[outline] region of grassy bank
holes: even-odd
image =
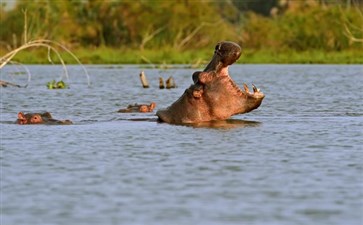
[[[71,50],[80,60],[83,64],[180,64],[203,65],[208,62],[213,54],[213,50],[209,49],[204,49],[196,51],[191,50],[178,52],[172,49],[148,50],[143,51],[130,49],[115,49],[107,48],[85,49],[84,48]],[[274,63],[275,64],[363,64],[363,54],[358,50],[333,51],[329,52],[317,50],[299,52],[292,50],[288,50],[279,52],[274,50],[258,50],[260,51],[246,49],[237,63],[256,64]],[[32,49],[23,51],[15,56],[14,60],[26,64],[45,64],[49,63],[48,58],[48,53],[46,49]],[[70,56],[65,53],[61,55],[68,64],[76,63]],[[4,55],[7,51],[1,50],[1,55]],[[56,57],[51,58],[57,63]]]

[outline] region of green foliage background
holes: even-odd
[[[216,43],[222,40],[229,40],[239,43],[246,52],[239,62],[256,63],[363,63],[363,42],[355,41],[350,35],[363,40],[362,2],[309,0],[291,1],[274,0],[268,1],[257,0],[253,1],[232,0],[227,1],[163,0],[125,0],[121,1],[111,0],[18,0],[13,8],[6,9],[6,1],[2,3],[0,25],[1,55],[29,40],[40,39],[49,39],[60,42],[72,50],[85,63],[198,63],[209,59]],[[45,53],[38,50],[23,52],[18,57],[23,63],[41,63],[46,61]],[[27,11],[27,34],[24,33],[24,11]],[[347,33],[347,27],[351,33]]]

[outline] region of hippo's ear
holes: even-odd
[[[47,118],[51,119],[52,117],[52,115],[48,112],[44,112],[46,113],[41,114],[41,116]]]
[[[197,83],[199,79],[199,75],[201,72],[202,71],[197,71],[193,73],[192,78],[192,79],[195,85]]]
[[[215,47],[215,51],[217,51],[221,50],[222,43],[217,43],[217,45]]]
[[[22,120],[26,119],[26,118],[23,112],[19,112],[18,115],[18,119]]]

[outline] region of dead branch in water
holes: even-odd
[[[167,89],[176,88],[176,84],[174,79],[171,75],[166,81],[166,87]]]
[[[19,85],[15,84],[5,81],[0,80],[0,87],[5,87],[9,86],[22,87]]]
[[[44,47],[48,49],[48,59],[51,63],[52,61],[50,56],[50,52],[54,52],[58,59],[62,65],[65,76],[68,80],[69,74],[68,76],[68,71],[65,63],[59,52],[58,48],[59,48],[65,51],[72,56],[72,57],[82,68],[87,78],[87,83],[89,87],[90,85],[90,78],[88,72],[78,58],[67,48],[63,45],[57,42],[49,40],[43,39],[39,39],[41,40],[36,40],[28,42],[17,48],[11,51],[5,55],[0,58],[0,69],[4,67],[7,63],[9,63],[14,56],[21,51],[29,48],[36,47]]]
[[[87,83],[90,87],[90,78],[88,72],[78,58],[67,48],[63,45],[57,42],[45,39],[39,39],[31,41],[28,41],[28,24],[27,9],[23,9],[24,19],[24,23],[23,38],[24,44],[16,49],[12,50],[0,58],[0,69],[2,68],[10,62],[11,63],[12,58],[18,53],[23,50],[30,48],[37,47],[44,47],[48,49],[48,61],[53,64],[54,64],[51,58],[51,52],[54,52],[56,56],[62,65],[65,77],[69,79],[68,71],[64,61],[60,54],[59,49],[67,52],[82,68],[87,78]],[[25,87],[29,84],[31,78],[29,70],[24,66],[28,74],[28,83]]]
[[[142,84],[143,88],[149,88],[149,84],[145,74],[144,71],[142,71],[139,76],[140,76],[140,80]]]

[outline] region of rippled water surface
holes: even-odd
[[[363,126],[363,66],[307,65],[233,65],[230,69],[231,76],[241,86],[242,82],[253,83],[265,93],[266,97],[259,109],[247,114],[233,116],[230,121],[188,126],[177,126],[146,120],[156,118],[154,114],[122,114],[115,112],[129,104],[157,102],[157,109],[166,107],[178,98],[191,83],[191,75],[195,69],[176,68],[166,69],[149,69],[138,66],[87,66],[93,86],[88,87],[86,78],[78,66],[69,67],[70,89],[62,90],[47,90],[45,83],[58,77],[62,69],[57,66],[28,66],[33,78],[27,88],[1,88],[1,225],[82,224],[275,224],[341,224],[354,225],[363,224],[362,130]],[[50,111],[56,119],[71,119],[75,125],[63,126],[30,125],[24,126],[13,124],[19,111],[29,112]],[[1,71],[1,79],[26,84],[26,75],[8,75],[17,68],[9,66]],[[171,75],[175,78],[178,88],[169,90],[158,90],[158,76],[166,78]],[[140,87],[139,74],[141,70],[145,71],[151,86],[148,90]]]

